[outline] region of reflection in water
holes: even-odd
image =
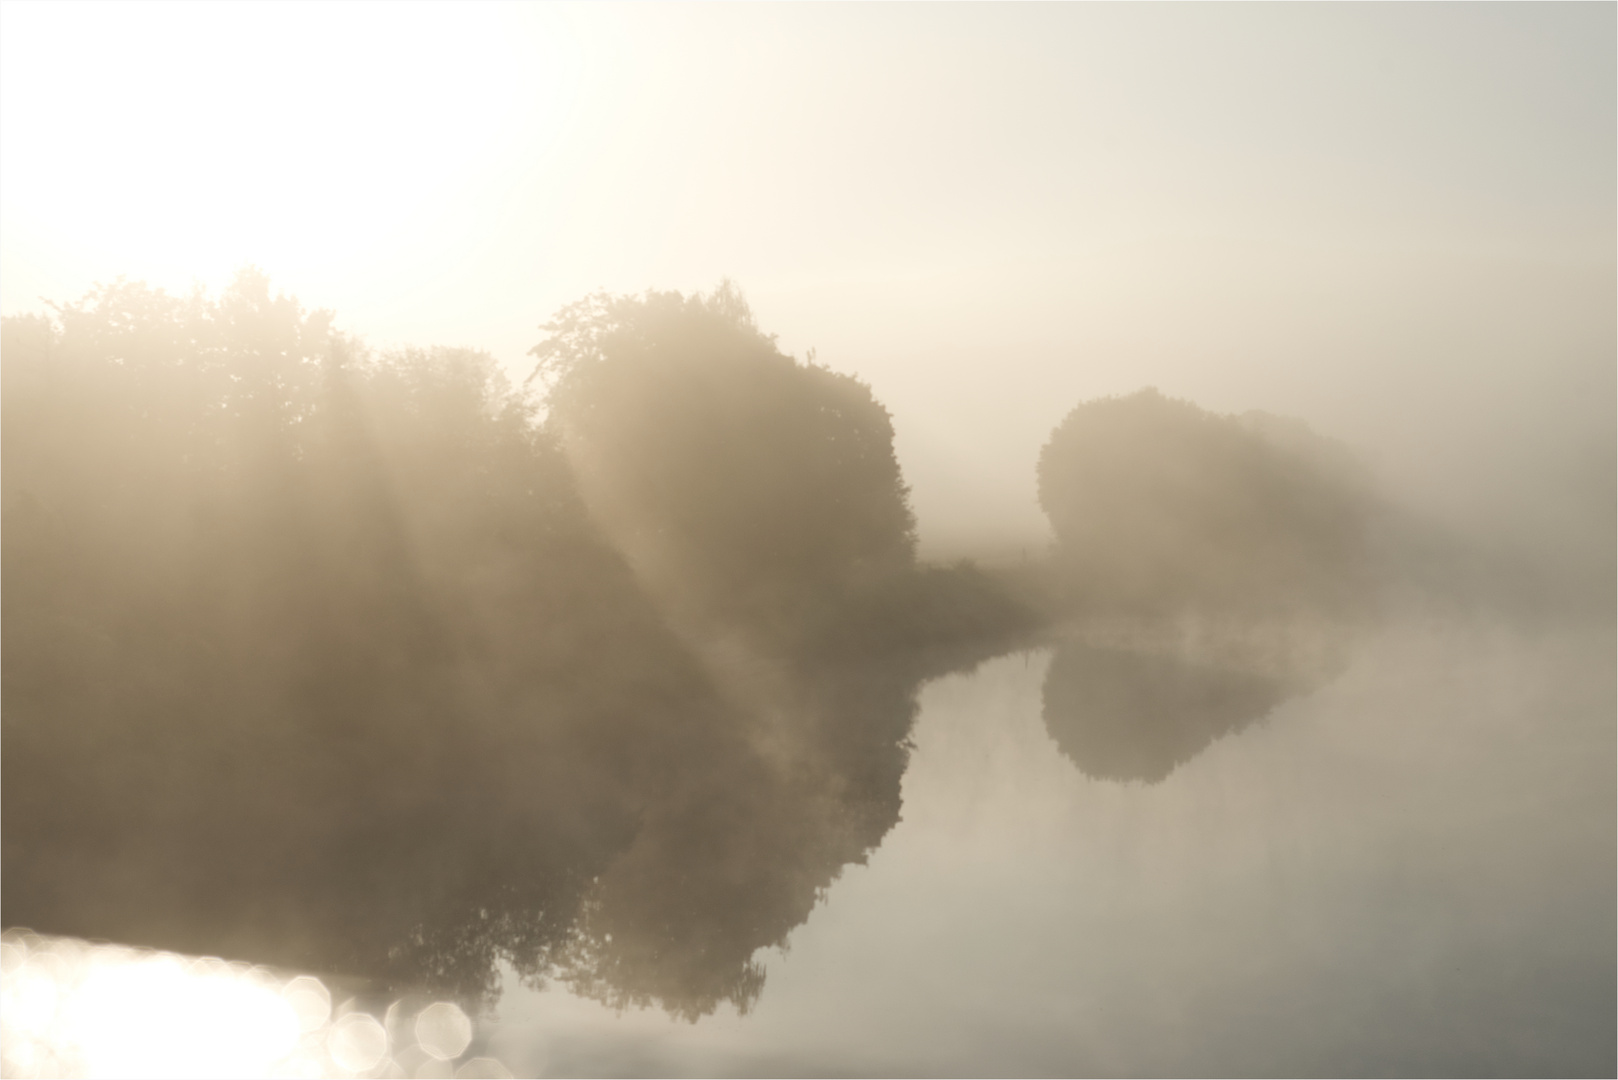
[[[863,861],[896,822],[916,690],[925,676],[976,657],[919,653],[797,670],[755,657],[755,681],[771,684],[774,696],[752,713],[709,691],[683,712],[658,714],[655,733],[634,714],[599,718],[594,734],[605,746],[513,733],[501,744],[484,735],[474,748],[483,768],[457,785],[458,794],[395,823],[369,818],[362,786],[336,822],[309,819],[294,802],[277,818],[242,819],[250,807],[219,801],[212,815],[172,819],[160,834],[137,819],[100,818],[95,827],[120,853],[87,860],[76,845],[8,851],[7,917],[51,929],[357,976],[376,993],[419,986],[466,1000],[488,999],[503,959],[536,984],[553,978],[612,1005],[655,1004],[691,1020],[728,1001],[745,1011],[757,1000],[764,978],[752,956],[801,924],[846,864]],[[170,786],[192,799],[214,790],[213,775],[170,771]],[[93,807],[67,806],[85,819]]]
[[[1353,632],[1349,626],[1295,623],[1201,625],[1193,621],[1152,620],[1121,624],[1091,623],[1071,626],[1055,650],[1043,687],[1043,712],[1047,729],[1055,743],[1086,775],[1097,779],[1157,783],[1222,736],[1261,720],[1285,700],[1321,687],[1347,666]]]
[[[1287,688],[1277,680],[1255,673],[1204,666],[1181,658],[1069,643],[1057,650],[1044,683],[1044,713],[1048,730],[1058,746],[1085,774],[1098,779],[1159,782],[1219,737],[1263,718],[1289,694]]]
[[[644,811],[639,831],[585,893],[573,937],[554,955],[556,973],[578,990],[616,1005],[658,1003],[676,1015],[694,1019],[727,1000],[745,1012],[762,991],[763,974],[752,958],[757,949],[781,943],[806,917],[846,864],[864,861],[898,819],[900,789],[922,660],[889,657],[886,662],[824,669],[811,677],[775,671],[763,676],[780,694],[729,738],[712,738],[700,753],[679,763],[679,774]]]

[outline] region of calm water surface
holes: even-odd
[[[616,1010],[553,986],[535,991],[505,968],[501,997],[448,1052],[423,1053],[414,1020],[427,1003],[370,1003],[378,1028],[342,1018],[344,989],[334,980],[321,1016],[303,1017],[305,1057],[277,1059],[276,1070],[347,1075],[471,1075],[501,1065],[516,1075],[887,1074],[1608,1074],[1615,1070],[1614,637],[1611,625],[1512,626],[1497,622],[1408,619],[1363,637],[1332,670],[1299,683],[1075,642],[998,658],[924,685],[902,788],[902,818],[863,865],[849,865],[782,949],[761,950],[765,987],[746,1016],[728,1004],[692,1023],[651,1008]],[[81,1058],[77,1070],[162,1074],[163,1058]],[[23,1009],[15,948],[7,972],[12,1048]],[[382,1058],[348,1047],[382,1029],[392,1042]],[[1160,717],[1148,738],[1129,739],[1131,710]],[[299,988],[261,973],[256,984],[295,998]],[[58,1024],[58,1039],[87,1038]],[[9,1072],[28,1071],[11,1050]]]
[[[517,1072],[610,1073],[1105,1074],[1610,1074],[1614,1067],[1614,641],[1611,627],[1527,629],[1488,624],[1406,622],[1364,641],[1346,670],[1326,686],[1282,703],[1264,720],[1222,737],[1156,784],[1091,778],[1060,750],[1042,713],[1050,650],[1000,658],[924,687],[900,822],[865,866],[849,867],[785,950],[768,952],[766,990],[749,1016],[727,1011],[688,1025],[649,1010],[618,1013],[559,992],[531,992],[509,979],[490,1043]]]

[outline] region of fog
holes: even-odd
[[[565,1072],[938,1071],[939,970],[1009,988],[949,1034],[967,1071],[1611,1071],[1613,627],[1618,536],[1618,17],[1611,6],[1184,6],[48,5],[0,7],[0,466],[3,470],[4,908],[8,994],[50,984],[6,1039],[5,1071],[75,1072],[71,1003],[96,954],[33,931],[272,965],[357,988],[322,1024],[370,1009],[384,1072],[401,1012],[440,997],[486,1026],[456,1049],[543,1069],[542,1041],[573,1042]],[[904,1031],[818,1056],[804,1049],[838,1001],[880,1015],[855,963],[838,982],[823,958],[907,926],[965,959],[872,964],[914,1004]],[[1471,999],[1456,974],[1509,970],[1481,1007],[1499,1034],[1486,1052],[1458,1041]],[[1028,942],[1078,962],[1092,940],[1150,942],[1166,926],[1179,946],[1100,947],[1107,976],[1062,976]],[[1455,861],[1411,872],[1386,793]],[[1329,1016],[1390,1016],[1418,998],[1426,1009],[1382,1042]],[[1218,1005],[1219,956],[1251,948],[1258,973]],[[1152,974],[1181,1019],[1165,1039],[1146,1035]],[[1250,1054],[1209,1033],[1246,1008],[1263,1044]],[[1198,890],[1228,879],[1230,913],[1207,915]],[[1077,1043],[1053,1002],[1092,1001]],[[1032,906],[1031,922],[995,951],[1003,914]],[[668,1050],[630,1058],[651,1014]],[[528,1039],[521,1016],[574,1016]],[[1323,954],[1346,973],[1340,991],[1315,976]],[[1101,896],[1125,915],[1069,919]],[[1050,874],[1072,848],[1089,869]]]
[[[1047,535],[1033,498],[1032,465],[1046,434],[1076,401],[1151,385],[1218,411],[1290,414],[1357,446],[1410,500],[1535,541],[1583,529],[1586,493],[1612,488],[1614,82],[1611,11],[1599,6],[929,9],[537,7],[399,9],[384,20],[360,5],[295,12],[247,4],[202,14],[183,6],[97,7],[12,4],[6,10],[0,310],[14,314],[124,275],[183,290],[195,279],[219,288],[245,262],[377,345],[449,344],[487,350],[518,373],[545,317],[591,290],[704,289],[733,278],[786,351],[862,377],[892,412],[924,550],[946,555],[992,547],[1011,554]]]

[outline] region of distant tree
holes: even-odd
[[[859,380],[786,357],[755,324],[743,296],[728,282],[706,296],[653,291],[638,297],[593,296],[561,310],[545,328],[550,334],[533,352],[547,389],[548,423],[560,438],[594,513],[654,586],[681,597],[707,614],[781,629],[810,609],[913,566],[914,525],[893,447],[893,429],[887,412]]]
[[[1055,563],[1071,602],[1100,607],[1158,611],[1188,608],[1256,612],[1353,609],[1364,603],[1369,576],[1368,535],[1374,506],[1368,487],[1345,452],[1297,422],[1263,415],[1220,416],[1147,389],[1132,396],[1091,401],[1075,408],[1055,430],[1038,459],[1039,498],[1056,534]]]

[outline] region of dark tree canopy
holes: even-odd
[[[1252,612],[1353,609],[1362,603],[1369,578],[1367,544],[1373,505],[1367,487],[1346,454],[1299,423],[1261,414],[1222,417],[1149,389],[1128,397],[1100,399],[1080,405],[1056,428],[1038,460],[1039,499],[1056,532],[1056,565],[1073,603],[1154,611],[1188,608]]]
[[[760,624],[803,617],[804,609],[911,567],[914,558],[914,523],[894,452],[892,421],[865,384],[785,355],[757,328],[741,294],[727,283],[706,296],[653,292],[637,297],[594,296],[564,309],[546,328],[551,335],[533,351],[548,387],[549,424],[559,435],[592,509],[647,579],[710,614]]]

